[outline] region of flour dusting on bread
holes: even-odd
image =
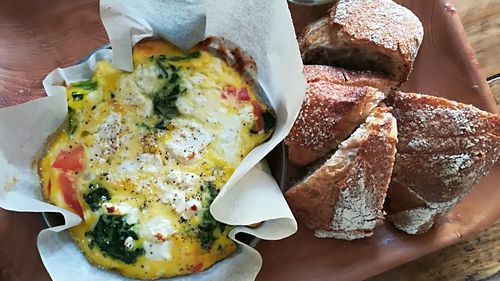
[[[367,72],[356,73],[337,68],[325,66],[305,66],[304,70],[308,81],[308,86],[301,110],[290,132],[285,141],[289,148],[289,158],[292,163],[302,166],[310,164],[327,155],[331,150],[335,148],[364,120],[371,110],[375,107],[386,97],[385,93],[369,86],[373,84],[390,88],[391,83],[381,76]],[[361,80],[366,86],[356,86]]]
[[[424,34],[423,27],[418,18],[409,10],[391,0],[341,0],[331,9],[330,18],[332,23],[340,25],[345,32],[357,39],[368,39],[374,43],[388,50],[397,51],[409,59],[414,60],[416,56]]]
[[[454,199],[449,202],[435,203],[430,203],[424,207],[420,207],[403,211],[389,216],[395,227],[409,234],[415,235],[423,233],[427,231],[433,224],[435,220],[444,213],[450,211],[456,204],[458,200]]]
[[[394,118],[386,107],[378,107],[371,113],[367,119],[347,140],[343,142],[332,156],[310,175],[287,191],[286,196],[298,219],[309,228],[315,231],[315,235],[322,238],[331,237],[339,239],[351,240],[371,236],[373,228],[384,218],[382,209],[393,165],[397,139],[396,122]]]
[[[399,85],[407,80],[423,39],[423,28],[418,18],[412,12],[390,0],[337,0],[329,10],[329,15],[309,24],[298,39],[302,57],[305,64],[321,64],[342,67],[353,70],[363,71],[367,70],[384,73]]]
[[[500,156],[500,117],[468,105],[458,103],[441,98],[419,94],[398,92],[391,95],[388,103],[394,107],[393,113],[398,121],[398,132],[399,139],[392,181],[389,188],[410,191],[406,193],[390,191],[389,196],[390,205],[388,211],[389,217],[397,227],[411,234],[422,233],[431,228],[438,218],[446,215],[454,206],[457,202],[467,195],[482,177],[487,174]],[[416,198],[424,203],[418,206],[406,206],[398,202],[411,201],[411,197]]]

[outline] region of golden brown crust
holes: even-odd
[[[340,190],[338,187],[344,180],[345,170],[349,167],[342,165],[350,163],[334,163],[337,165],[325,165],[323,166],[305,179],[288,190],[285,195],[288,202],[298,220],[304,224],[310,229],[327,229],[333,216],[334,202]]]
[[[418,18],[408,9],[389,0],[340,0],[335,2],[330,10],[329,15],[309,24],[299,38],[299,45],[304,63],[309,64],[321,64],[339,66],[351,69],[380,71],[387,74],[395,81],[399,83],[406,81],[410,73],[423,38],[423,28]]]
[[[382,78],[368,73],[357,74],[353,72],[347,72],[342,69],[324,66],[305,66],[304,71],[308,80],[308,87],[303,104],[295,123],[285,141],[289,149],[289,159],[292,163],[302,166],[312,163],[327,154],[351,133],[365,118],[372,109],[385,97],[384,93],[371,87],[358,87],[359,81],[367,81],[376,85],[390,83]]]
[[[414,61],[423,38],[423,27],[419,19],[409,10],[391,0],[338,0],[332,7],[330,11],[330,22],[340,28],[340,30],[354,40],[371,44],[382,52],[386,52],[393,56],[398,56],[405,64],[407,68],[407,75],[411,71],[411,67]]]
[[[328,35],[333,32],[332,28],[330,24],[330,20],[328,16],[325,16],[317,20],[308,24],[304,29],[298,39],[299,46],[301,51],[309,49],[313,46],[317,44],[326,45],[332,45],[336,43],[333,41],[334,37]]]
[[[305,64],[331,65],[328,59],[328,48],[334,48],[339,44],[335,35],[335,31],[330,24],[330,20],[328,16],[326,16],[308,24],[304,29],[298,39],[299,46],[302,58]]]
[[[379,89],[384,92],[388,92],[393,88],[397,87],[398,83],[390,79],[385,75],[369,71],[352,71],[337,67],[321,65],[304,65],[304,73],[308,83],[322,80],[337,84],[349,86],[363,87],[367,86]]]
[[[470,192],[482,176],[486,175],[500,156],[500,116],[482,111],[472,106],[459,103],[436,97],[417,94],[396,92],[387,102],[394,107],[393,113],[398,122],[399,143],[389,196],[390,204],[388,210],[390,217],[398,228],[412,234],[425,232],[431,227],[437,217],[444,215],[461,199]],[[400,202],[420,202],[420,204],[404,204]]]
[[[309,228],[315,231],[317,237],[332,237],[349,240],[370,236],[374,227],[383,218],[382,209],[394,161],[395,149],[397,137],[395,120],[386,108],[379,107],[368,117],[366,122],[352,134],[350,138],[342,143],[334,155],[313,173],[287,191],[285,195],[298,219]]]
[[[225,61],[239,73],[244,76],[250,79],[255,79],[257,75],[256,74],[257,69],[256,64],[254,60],[249,54],[242,50],[233,43],[223,38],[219,37],[210,36],[205,39],[195,46],[201,50],[207,51],[215,55],[219,58]]]

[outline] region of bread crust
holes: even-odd
[[[351,133],[366,117],[377,104],[386,97],[385,93],[374,88],[369,85],[384,87],[388,90],[394,83],[382,76],[368,72],[355,72],[327,66],[305,66],[304,70],[308,83],[308,87],[305,98],[298,116],[285,142],[288,146],[288,157],[293,164],[304,166],[312,163],[326,155]]]
[[[398,130],[399,140],[395,164],[389,192],[387,210],[390,220],[400,229],[411,234],[418,234],[428,231],[439,218],[444,216],[465,196],[470,192],[482,176],[486,175],[500,156],[500,116],[483,111],[471,106],[436,97],[412,93],[395,92],[387,102],[394,107],[393,113],[398,122]]]
[[[307,82],[311,83],[323,80],[336,84],[348,86],[363,87],[367,86],[379,89],[385,93],[389,93],[393,89],[397,87],[398,83],[392,80],[386,75],[366,70],[358,71],[347,70],[342,68],[323,65],[304,65],[304,72]]]
[[[339,66],[351,69],[361,69],[381,71],[387,74],[394,80],[401,83],[407,80],[423,39],[423,27],[418,18],[408,9],[390,0],[339,0],[334,3],[327,17],[322,18],[308,25],[299,39],[299,44],[303,60],[307,64],[323,64]]]
[[[353,133],[325,163],[310,175],[287,191],[285,195],[295,215],[307,227],[315,231],[315,235],[322,238],[329,237],[340,239],[351,240],[366,237],[372,235],[372,230],[383,218],[382,208],[390,178],[394,161],[397,138],[396,121],[386,108],[379,107],[372,112],[364,124]]]

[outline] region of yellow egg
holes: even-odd
[[[90,261],[100,267],[116,270],[127,277],[149,279],[190,274],[204,270],[235,252],[237,245],[226,236],[232,228],[214,220],[209,211],[210,204],[246,154],[269,137],[274,128],[274,115],[256,94],[252,81],[248,81],[224,61],[205,51],[194,49],[184,53],[169,43],[161,40],[145,40],[135,46],[133,54],[135,70],[129,73],[114,69],[107,60],[98,62],[92,79],[67,85],[68,113],[67,122],[61,130],[55,133],[38,165],[45,198],[54,204],[74,212],[83,218],[82,223],[70,229],[70,234]]]

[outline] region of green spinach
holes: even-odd
[[[153,98],[153,103],[155,112],[163,117],[164,120],[168,121],[178,115],[178,110],[176,104],[178,98],[181,93],[180,85],[177,84],[172,87],[168,87],[167,89],[158,91]]]
[[[264,112],[263,112],[262,116],[264,123],[264,129],[265,133],[269,133],[272,129],[273,130],[276,124],[276,119],[273,113],[270,109],[268,109]]]
[[[84,94],[83,93],[79,93],[74,91],[71,94],[71,95],[74,101],[79,101],[83,99],[84,98]]]
[[[86,237],[88,238],[90,248],[97,246],[104,254],[128,264],[132,264],[136,262],[138,256],[143,255],[145,252],[142,247],[138,247],[130,249],[125,246],[125,240],[129,237],[135,240],[139,239],[137,234],[133,229],[133,225],[128,224],[124,216],[110,215],[104,214],[100,216],[98,221],[93,230],[86,233]]]
[[[83,89],[89,91],[95,90],[97,87],[97,82],[95,81],[89,80],[85,80],[87,81],[82,81],[73,83],[72,82],[71,87],[75,87]]]
[[[199,51],[196,51],[180,56],[170,56],[170,57],[163,55],[158,56],[158,59],[164,61],[173,61],[173,62],[198,58],[202,55],[201,54]]]
[[[221,233],[225,231],[228,226],[214,219],[210,212],[209,208],[211,204],[219,192],[213,182],[207,182],[200,188],[204,195],[203,201],[205,207],[202,214],[202,221],[197,227],[197,237],[200,242],[202,249],[209,251],[216,240],[216,232],[218,228]]]
[[[69,107],[68,106],[67,126],[67,130],[69,135],[71,135],[76,131],[78,123],[78,117],[76,112],[73,108]]]
[[[180,95],[184,93],[187,90],[182,87],[179,73],[179,69],[175,66],[165,61],[165,57],[160,56],[154,59],[156,64],[162,73],[158,77],[165,79],[162,85],[152,96],[153,106],[155,113],[161,117],[161,121],[154,126],[158,129],[164,129],[169,122],[179,114],[176,104],[176,102]]]
[[[103,202],[108,201],[112,198],[111,197],[107,189],[104,187],[100,185],[96,184],[90,184],[89,188],[90,190],[86,195],[85,193],[84,198],[87,204],[88,204],[92,211],[94,211],[98,210],[101,206]]]
[[[275,128],[276,122],[276,118],[274,114],[270,109],[266,109],[262,114],[261,118],[263,119],[264,127],[263,129],[266,134],[270,132]],[[261,130],[257,129],[255,123],[254,126],[249,131],[253,134],[258,134]]]

